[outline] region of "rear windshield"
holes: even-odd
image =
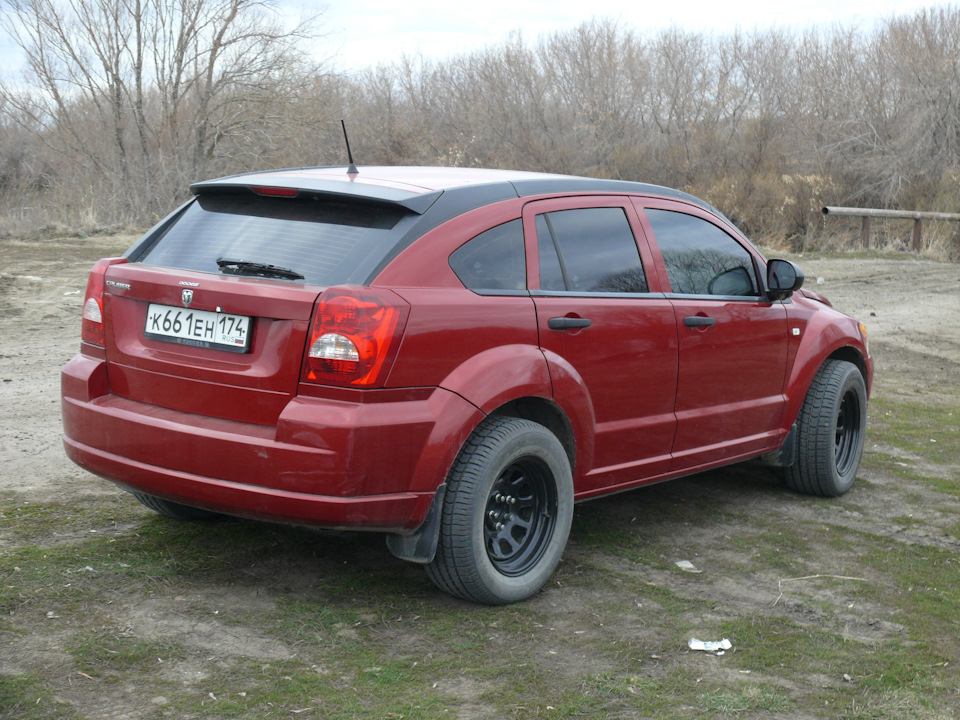
[[[324,286],[364,282],[368,275],[389,252],[400,235],[393,232],[408,213],[403,209],[336,200],[320,195],[292,198],[264,197],[250,193],[201,195],[137,260],[150,265],[219,273],[218,259],[225,258],[244,262],[271,265],[291,270],[304,276],[299,282]]]

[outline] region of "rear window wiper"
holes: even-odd
[[[215,260],[222,273],[227,274],[261,277],[268,277],[288,279],[304,279],[304,275],[292,269],[259,262],[233,259],[221,257]]]

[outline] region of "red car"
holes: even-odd
[[[646,184],[495,170],[367,167],[352,173],[341,167],[253,173],[194,184],[192,197],[120,257],[100,260],[91,272],[84,301],[81,351],[62,370],[62,401],[65,451],[77,464],[116,483],[159,514],[193,520],[222,514],[319,527],[381,531],[395,556],[425,565],[430,578],[447,593],[482,603],[508,603],[533,595],[555,570],[568,537],[574,502],[758,457],[783,467],[787,485],[804,492],[833,497],[849,490],[861,462],[872,368],[865,328],[801,286],[804,274],[789,260],[766,260],[716,209],[685,193]]]

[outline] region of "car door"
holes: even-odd
[[[780,428],[785,400],[783,389],[787,359],[788,326],[784,303],[766,300],[758,272],[759,258],[707,213],[687,205],[668,201],[637,200],[637,205],[643,205],[641,217],[659,268],[666,273],[670,286],[667,295],[674,309],[679,341],[679,365],[676,402],[677,430],[672,452],[674,470],[703,466],[775,448],[783,437]]]
[[[536,306],[540,343],[550,368],[557,403],[569,410],[574,401],[558,378],[575,376],[570,394],[585,392],[592,417],[587,435],[595,440],[586,460],[579,446],[576,478],[578,497],[668,472],[676,421],[673,413],[677,373],[677,334],[673,308],[660,291],[656,274],[647,273],[654,259],[639,232],[638,216],[627,198],[614,197],[580,197],[538,201],[526,205],[523,214],[524,232],[528,240],[528,265],[531,269],[530,290]]]

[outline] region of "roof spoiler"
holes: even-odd
[[[268,187],[275,188],[294,189],[301,192],[321,194],[341,199],[362,201],[391,206],[398,206],[414,213],[422,215],[433,205],[444,191],[437,191],[418,193],[391,187],[362,183],[345,179],[341,181],[323,178],[278,176],[265,173],[261,176],[247,174],[235,177],[228,177],[195,183],[190,186],[190,191],[196,195],[219,192]]]

